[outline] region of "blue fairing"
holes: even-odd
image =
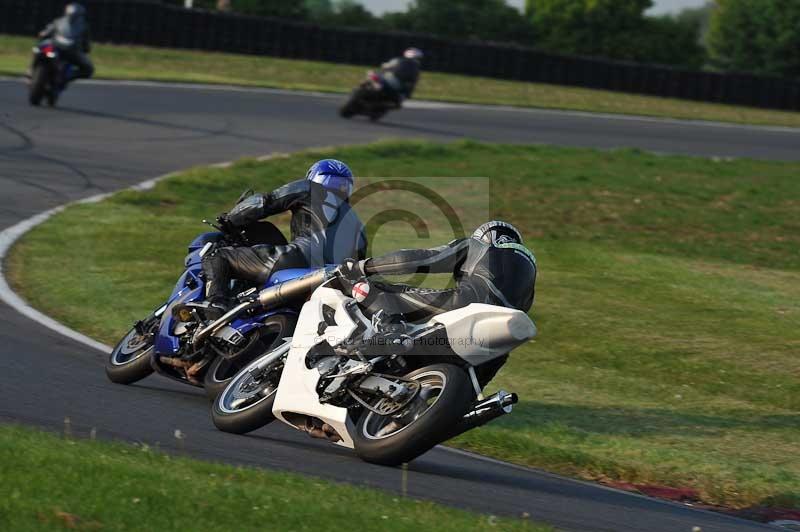
[[[208,243],[217,241],[223,237],[222,233],[216,232],[208,232],[200,235],[191,242],[188,247],[189,252],[185,260],[185,265],[188,269],[193,266],[199,266],[203,260],[200,254],[202,250]]]
[[[172,309],[178,304],[203,301],[205,296],[205,286],[202,274],[202,259],[200,253],[207,243],[216,241],[222,237],[221,233],[210,232],[199,235],[189,246],[189,252],[185,260],[186,269],[177,282],[168,301],[161,318],[158,335],[156,339],[154,352],[156,356],[174,356],[178,354],[181,346],[180,338],[172,334],[178,321],[172,316]],[[271,311],[234,320],[230,325],[244,335],[256,328],[262,326],[265,319],[271,315],[291,313],[296,314],[293,309],[276,309]],[[270,287],[310,273],[316,270],[309,268],[297,268],[278,271],[271,275],[264,287]]]
[[[265,288],[279,284],[302,276],[316,271],[316,269],[308,268],[294,268],[292,269],[286,269],[277,271],[272,274],[264,286]]]
[[[199,250],[204,247],[206,243],[210,242],[214,242],[224,237],[223,233],[217,232],[208,232],[206,233],[202,233],[191,242],[188,247],[190,252]]]
[[[185,271],[176,284],[171,295],[161,319],[158,336],[156,340],[154,352],[158,355],[166,355],[171,356],[177,354],[180,347],[179,339],[172,334],[177,321],[171,313],[174,306],[182,303],[202,301],[204,297],[204,284],[199,276],[201,268],[196,266]]]

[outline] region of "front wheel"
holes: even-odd
[[[289,345],[287,340],[268,353],[254,361],[235,376],[214,402],[212,408],[212,419],[215,426],[222,431],[237,434],[245,434],[266,425],[275,419],[272,411],[285,360]]]
[[[355,100],[355,96],[351,96],[351,98],[340,108],[339,113],[342,118],[348,119],[353,117],[357,113],[358,107],[357,103]]]
[[[363,111],[363,104],[366,93],[366,89],[362,86],[361,86],[353,90],[346,103],[340,108],[339,113],[341,117],[348,119],[358,114]]]
[[[53,88],[47,92],[46,97],[47,103],[49,107],[55,107],[58,101],[59,93],[55,88]]]
[[[29,103],[34,106],[39,106],[43,97],[45,96],[47,83],[48,71],[43,64],[37,64],[33,69],[29,90]]]
[[[388,108],[381,107],[374,110],[369,113],[369,120],[372,122],[377,122],[388,112]]]
[[[365,409],[358,422],[353,437],[355,450],[359,457],[366,461],[383,465],[395,466],[413,460],[448,438],[452,433],[452,429],[469,410],[476,395],[468,376],[460,367],[450,364],[434,364],[411,372],[404,378],[416,381],[422,386],[417,396],[405,409],[395,415],[383,416]]]
[[[122,384],[130,384],[149,376],[154,371],[151,365],[151,357],[160,319],[152,315],[148,319],[141,322],[131,329],[113,349],[105,365],[106,375],[112,382]]]

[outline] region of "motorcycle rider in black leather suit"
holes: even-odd
[[[390,99],[394,101],[399,108],[403,100],[411,97],[419,78],[420,62],[423,57],[423,52],[416,48],[410,48],[405,50],[403,56],[395,58],[381,65],[381,75],[385,83],[386,87],[384,91]]]
[[[400,317],[407,321],[421,321],[435,314],[463,307],[472,303],[484,303],[512,308],[527,312],[533,304],[537,271],[536,260],[532,252],[524,246],[520,232],[513,225],[500,221],[491,221],[477,228],[471,237],[458,239],[438,248],[401,250],[378,257],[359,261],[347,260],[340,269],[349,282],[356,282],[366,276],[380,274],[453,273],[456,287],[445,289],[428,289],[399,284],[370,281],[370,292],[363,304],[371,314],[382,309],[387,315]]]
[[[339,264],[349,257],[365,257],[367,242],[363,224],[349,203],[354,180],[351,170],[341,161],[326,159],[317,162],[309,169],[306,178],[289,183],[267,194],[253,195],[242,201],[228,213],[220,216],[219,221],[228,228],[240,228],[274,214],[291,211],[291,242],[286,245],[256,245],[248,247],[222,247],[203,257],[203,269],[206,280],[206,299],[215,308],[206,316],[214,320],[230,307],[229,282],[233,277],[261,284],[265,283],[273,271],[290,268],[315,268],[330,264]]]
[[[64,61],[76,67],[75,69],[70,69],[67,79],[62,80],[64,85],[77,78],[91,78],[94,72],[94,67],[87,54],[91,51],[91,47],[88,24],[86,20],[86,10],[80,3],[70,3],[66,6],[64,16],[54,20],[43,30],[38,35],[40,39],[52,38],[54,46],[60,51],[61,57]]]

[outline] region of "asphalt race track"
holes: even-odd
[[[68,201],[119,188],[185,167],[308,147],[365,142],[388,137],[423,137],[444,140],[466,137],[494,141],[558,144],[607,148],[630,146],[661,152],[800,160],[800,130],[743,127],[539,111],[527,111],[418,103],[376,125],[363,120],[343,121],[335,113],[341,97],[264,91],[105,83],[78,83],[64,97],[58,109],[28,107],[22,82],[0,79],[0,229]],[[103,437],[145,442],[207,459],[301,472],[362,485],[400,491],[401,470],[363,464],[351,453],[276,424],[244,438],[218,432],[210,421],[208,404],[201,392],[154,376],[131,387],[110,384],[103,373],[103,354],[67,339],[0,304],[0,421],[20,422],[59,430],[68,415],[75,434],[87,434],[92,427]],[[686,532],[699,525],[703,532],[777,530],[771,527],[625,493],[439,448],[409,465],[408,494],[487,513],[531,516],[564,530]],[[173,434],[177,428],[187,435],[180,447]]]

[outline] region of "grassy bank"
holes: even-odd
[[[609,152],[551,147],[403,142],[302,153],[265,162],[244,161],[229,169],[195,169],[143,193],[124,192],[98,204],[73,206],[33,231],[14,249],[8,266],[13,284],[32,303],[69,325],[111,343],[136,319],[161,302],[180,272],[186,243],[203,228],[197,221],[223,210],[247,186],[266,191],[299,174],[323,153],[348,161],[360,176],[486,176],[491,178],[490,214],[512,221],[522,229],[539,260],[540,274],[533,316],[541,330],[539,338],[515,352],[495,384],[518,392],[522,399],[514,414],[457,439],[454,444],[490,455],[575,476],[696,488],[705,501],[735,506],[762,504],[800,506],[800,363],[800,241],[798,164],[741,160],[724,161],[658,156],[629,150]],[[469,219],[479,212],[480,180],[458,179],[445,186],[458,215]],[[443,234],[417,239],[392,226],[376,236],[375,252],[398,246],[426,246],[441,243]],[[383,207],[380,195],[357,204],[357,210]]]
[[[341,93],[348,92],[362,79],[368,67],[262,57],[154,48],[97,44],[94,48],[93,59],[97,68],[96,77],[110,79],[172,81],[236,85],[310,90]],[[415,98],[469,103],[510,105],[554,109],[561,109],[756,124],[800,126],[800,113],[774,111],[560,86],[509,81],[425,72],[415,94]],[[0,74],[19,75],[29,66],[32,38],[0,35]]]
[[[0,426],[0,477],[4,484],[4,495],[0,500],[0,529],[18,531],[74,529],[83,530],[144,530],[177,531],[199,529],[212,531],[239,530],[319,530],[323,529],[372,530],[379,522],[381,530],[412,531],[423,527],[439,530],[486,530],[490,519],[503,530],[527,530],[544,532],[551,529],[532,525],[528,521],[490,518],[429,503],[401,498],[379,492],[296,475],[220,465],[166,455],[146,447],[85,441],[66,441],[50,434],[23,428]]]

